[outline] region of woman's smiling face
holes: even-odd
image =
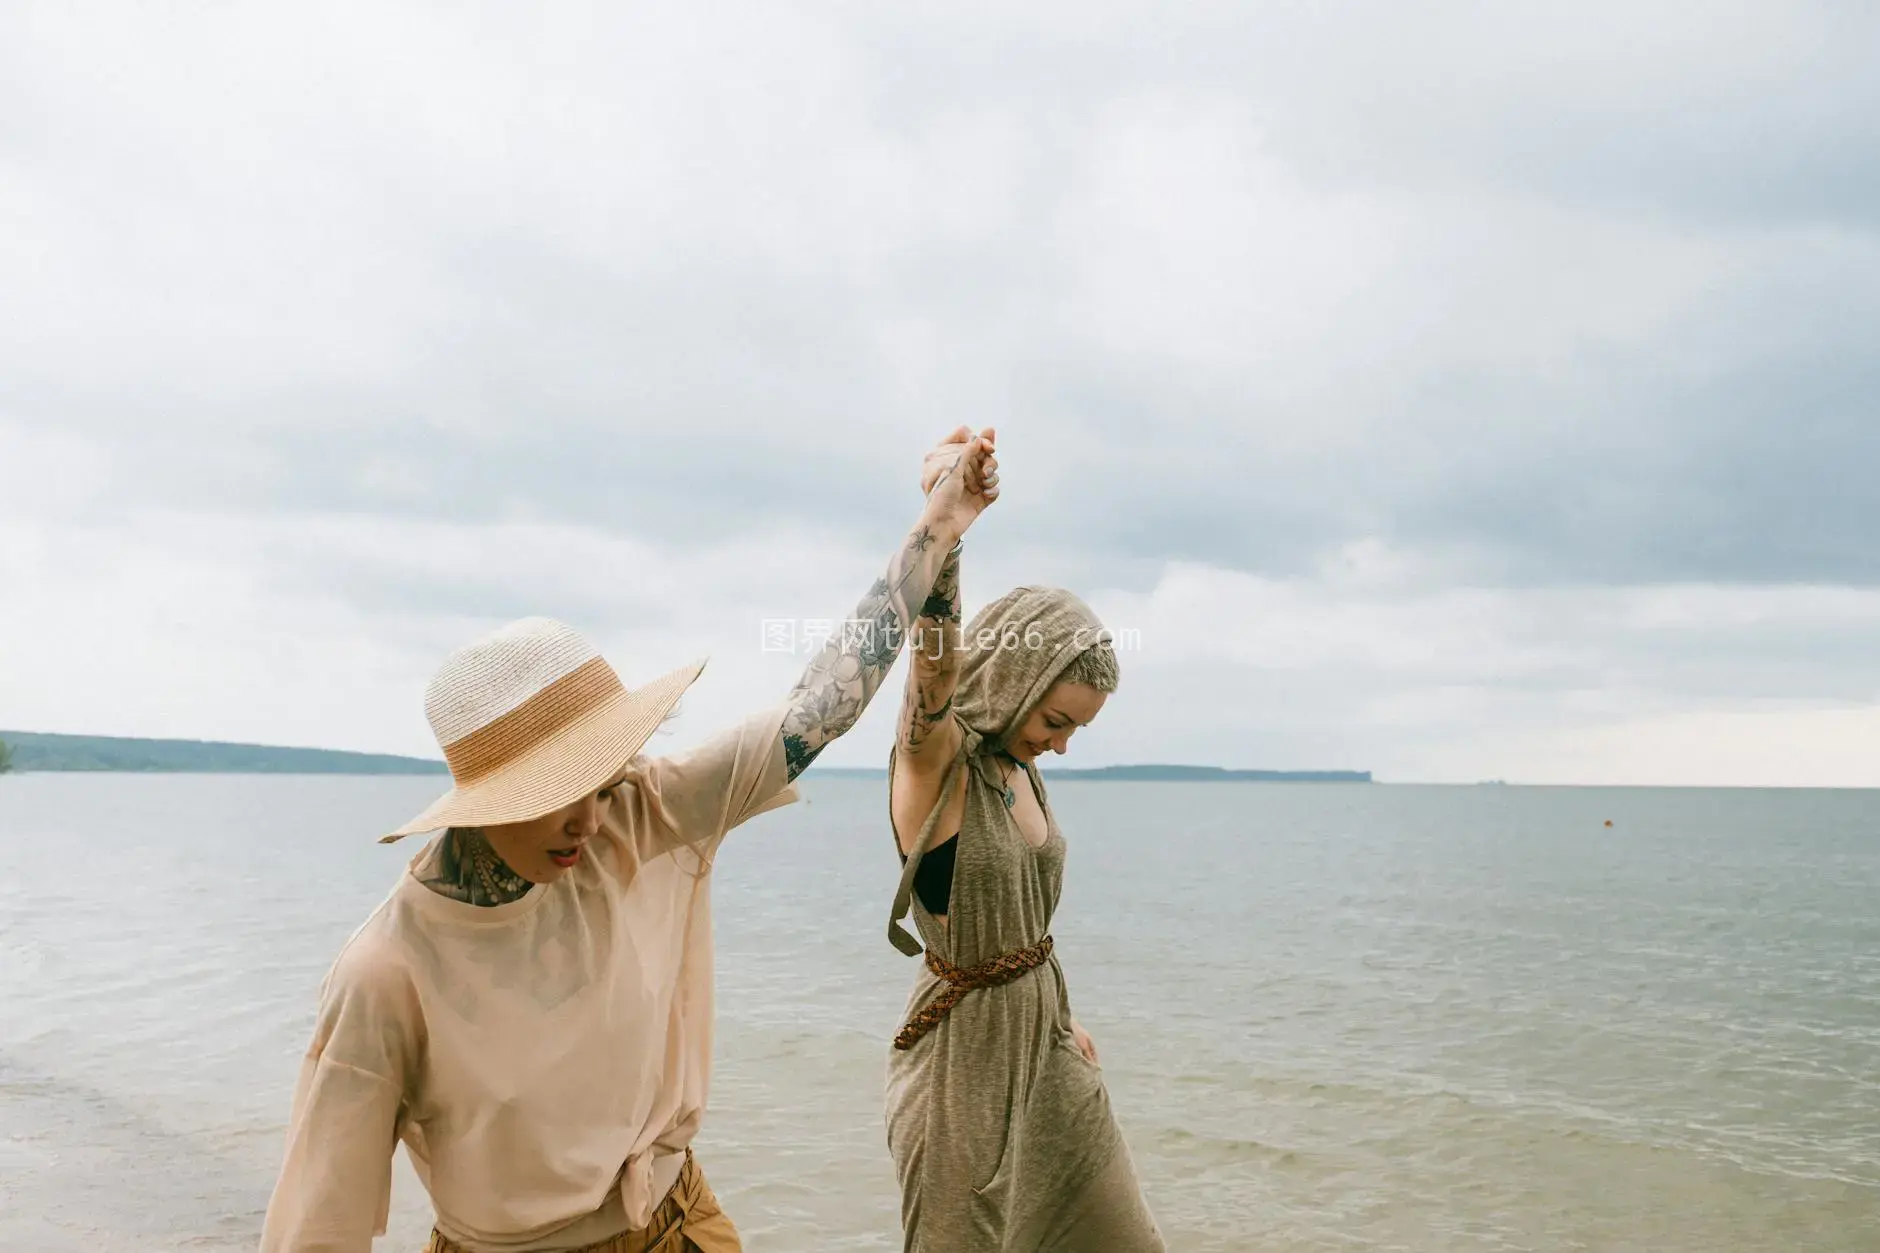
[[[1096,688],[1078,682],[1060,682],[1052,687],[1033,709],[1011,741],[1009,750],[1013,758],[1029,764],[1048,751],[1064,755],[1075,732],[1095,720],[1107,700],[1107,694]]]

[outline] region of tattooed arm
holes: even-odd
[[[922,481],[930,493],[921,517],[851,617],[852,628],[833,638],[810,664],[790,694],[780,737],[787,779],[793,782],[829,743],[851,729],[889,671],[911,626],[936,594],[954,597],[957,618],[957,563],[948,550],[999,493],[991,429],[975,438],[962,428],[927,455]],[[522,898],[533,885],[505,862],[483,830],[453,827],[434,844],[415,873],[423,884],[437,894],[474,905],[495,906]],[[950,585],[942,581],[946,570],[954,571]],[[955,590],[937,593],[936,581]]]
[[[796,780],[828,744],[852,728],[892,667],[902,643],[925,610],[950,561],[954,544],[999,492],[991,430],[963,440],[959,431],[928,458],[942,460],[921,518],[892,557],[886,571],[857,606],[845,631],[832,638],[810,663],[790,695],[781,737],[788,779]]]
[[[958,553],[950,551],[917,619],[910,647],[910,665],[897,733],[896,752],[904,760],[949,761],[958,745],[958,726],[949,715],[959,675],[961,609]]]

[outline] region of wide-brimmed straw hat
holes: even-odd
[[[425,711],[456,785],[406,825],[380,839],[382,843],[441,828],[483,826],[525,821],[550,813],[612,782],[643,746],[706,665],[701,659],[630,690],[589,641],[561,622],[539,617],[517,620],[454,652],[443,663],[426,691]]]

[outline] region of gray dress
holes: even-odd
[[[1064,975],[1055,956],[1008,984],[970,991],[934,1029],[906,1050],[891,1050],[887,1086],[888,1139],[901,1185],[904,1247],[910,1253],[1162,1253],[1165,1247],[1142,1196],[1098,1068],[1075,1047]],[[915,901],[912,913],[925,946],[958,967],[1038,944],[1048,933],[1059,896],[1067,847],[1034,766],[1025,768],[1049,824],[1046,843],[1032,847],[1003,802],[1003,789],[988,758],[977,753],[964,763],[967,794],[945,927]],[[923,963],[906,1007],[909,1017],[930,1003],[947,985]],[[920,857],[905,867],[902,902]]]

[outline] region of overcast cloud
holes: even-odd
[[[1073,586],[1133,638],[1121,693],[1078,745],[1077,764],[1145,761],[1372,769],[1385,779],[1880,785],[1880,403],[1880,10],[1861,4],[1704,3],[1676,4],[974,4],[413,6],[7,5],[0,26],[0,727],[189,736],[433,753],[419,695],[442,652],[510,616],[546,612],[591,632],[632,680],[709,652],[681,738],[782,694],[803,660],[759,650],[760,620],[841,616],[916,514],[919,453],[959,421],[999,426],[1005,497],[970,538],[965,578],[972,605],[1025,580]],[[887,698],[826,761],[879,765],[893,714]]]

